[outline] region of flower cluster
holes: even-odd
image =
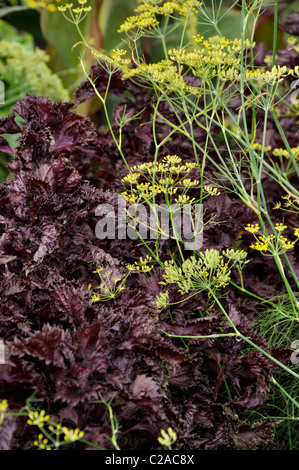
[[[287,37],[287,42],[291,47],[290,46],[289,50],[293,49],[295,52],[299,53],[299,48],[298,39],[296,37],[292,36],[288,38]]]
[[[171,450],[171,446],[175,443],[177,439],[177,435],[175,431],[170,427],[168,427],[167,432],[163,429],[161,431],[161,435],[162,436],[158,437],[158,442],[162,445],[166,447],[168,447],[169,450]]]
[[[251,144],[251,148],[254,150],[262,151],[263,147],[263,145],[257,142],[255,142]],[[264,151],[266,152],[270,151],[272,147],[270,145],[268,146],[264,146]]]
[[[4,420],[5,414],[5,413],[8,407],[8,403],[6,399],[5,399],[0,402],[0,427]]]
[[[192,12],[196,14],[203,3],[196,0],[188,0],[166,1],[166,2],[159,0],[146,0],[134,10],[139,14],[127,18],[117,31],[120,32],[126,32],[140,30],[138,31],[146,32],[150,31],[161,23],[157,17],[158,16],[171,16],[177,13],[182,16],[186,16]]]
[[[155,0],[147,1],[146,0],[136,8],[135,11],[139,13],[140,12],[146,12],[151,13],[155,15],[169,15],[173,14],[176,9],[178,8],[178,4],[175,2],[167,2],[163,3],[159,0]]]
[[[218,36],[210,37],[206,41],[202,35],[197,35],[192,37],[194,42],[186,49],[173,49],[168,51],[170,59],[181,66],[183,65],[190,69],[194,75],[200,78],[210,79],[216,77],[223,81],[240,81],[241,77],[240,71],[241,63],[242,42],[238,39],[232,40]],[[267,83],[272,85],[280,81],[292,72],[285,67],[275,66],[269,71],[263,68],[245,69],[243,74],[245,83],[254,83],[261,86]],[[255,44],[246,39],[243,47],[246,51],[254,47]]]
[[[283,157],[287,159],[289,159],[289,151],[286,149],[279,148],[275,148],[274,150],[273,148],[273,156],[279,157]],[[295,159],[299,161],[299,146],[291,148],[291,151]]]
[[[204,188],[203,188],[206,193],[211,196],[217,196],[221,194],[222,193],[218,190],[219,189],[208,185],[205,185]]]
[[[153,199],[156,195],[161,193],[161,188],[157,185],[152,185],[149,183],[139,183],[141,184],[137,184],[135,188],[131,188],[131,193],[124,191],[122,194],[128,202],[134,204],[140,201],[141,200],[149,201]],[[136,194],[133,193],[135,192]]]
[[[251,244],[249,247],[264,253],[269,252],[273,255],[274,254],[281,254],[290,249],[292,249],[299,238],[299,229],[295,228],[294,235],[297,239],[294,241],[292,241],[280,234],[288,227],[282,223],[276,223],[275,228],[276,234],[265,235],[260,232],[260,228],[259,224],[248,224],[245,228],[245,230],[253,234],[255,238],[255,243]]]
[[[280,201],[276,203],[272,208],[277,210],[280,209],[290,212],[293,212],[298,213],[299,211],[299,197],[293,195],[288,194],[282,197],[284,201],[283,205]]]
[[[33,442],[34,446],[41,450],[51,450],[51,446],[48,445],[49,441],[41,432],[38,436],[38,439]]]
[[[226,249],[228,250],[223,250],[222,254],[230,260],[234,260],[240,263],[247,263],[250,261],[245,261],[246,257],[247,259],[247,255],[246,251],[242,250]]]
[[[52,450],[53,447],[57,449],[61,446],[65,444],[69,444],[79,440],[84,437],[84,432],[77,428],[75,429],[70,429],[67,427],[60,424],[52,423],[54,424],[49,425],[47,431],[43,428],[41,433],[37,437],[37,439],[32,444],[40,450]],[[63,436],[63,441],[61,441],[60,436]]]
[[[79,7],[74,7],[73,3],[68,3],[57,8],[65,17],[68,20],[75,24],[79,24],[92,9],[92,7],[90,6],[84,6],[87,2],[87,0],[78,0],[78,1],[80,5]],[[66,12],[68,12],[69,16],[66,15]]]
[[[165,274],[163,274],[163,281],[159,282],[163,285],[174,284],[178,287],[180,294],[185,294],[194,291],[199,292],[205,290],[214,291],[227,286],[230,281],[230,276],[232,267],[236,262],[240,263],[245,262],[246,252],[240,253],[230,249],[229,253],[222,253],[227,257],[234,261],[231,265],[225,263],[223,257],[218,250],[212,249],[208,249],[203,253],[198,253],[198,257],[192,256],[183,262],[181,266],[176,265],[173,260],[165,261]],[[159,297],[158,302],[165,300]]]
[[[255,223],[257,224],[248,224],[245,228],[245,230],[251,233],[255,233],[259,232],[260,228],[259,224]]]
[[[36,440],[32,444],[40,450],[51,450],[55,447],[56,451],[60,446],[72,443],[83,438],[84,432],[77,428],[71,429],[59,423],[57,423],[51,420],[50,415],[46,414],[45,410],[37,410],[26,405],[26,412],[28,417],[27,424],[38,426],[40,430]],[[0,404],[0,411],[1,409],[1,402]],[[60,438],[63,437],[63,440]]]
[[[127,18],[125,22],[122,24],[118,30],[118,32],[127,32],[131,30],[133,30],[137,28],[141,30],[150,30],[154,27],[159,24],[154,14],[148,11],[144,11],[138,15],[132,16]]]
[[[193,42],[188,49],[172,49],[168,51],[169,57],[176,63],[190,67],[194,75],[202,78],[202,76],[209,77],[217,76],[221,77],[227,70],[232,69],[235,71],[239,71],[240,63],[240,53],[242,49],[241,42],[240,40],[236,39],[232,41],[223,37],[216,36],[208,38],[206,41],[202,35],[193,36]],[[244,46],[247,50],[251,45],[249,41],[246,41]]]
[[[187,71],[197,77],[203,82],[214,77],[224,82],[230,81],[235,82],[240,81],[242,77],[248,86],[253,83],[261,88],[267,84],[272,86],[278,83],[291,73],[297,73],[284,66],[275,66],[268,70],[264,67],[247,68],[241,73],[243,49],[248,50],[253,48],[255,44],[246,39],[243,44],[239,39],[232,40],[224,37],[216,36],[205,39],[202,35],[198,34],[192,36],[190,43],[183,48],[178,48],[169,49],[164,60],[154,63],[147,63],[140,57],[134,59],[134,67],[130,67],[131,60],[125,56],[125,50],[114,51],[111,57],[115,60],[115,65],[122,69],[124,79],[135,77],[142,79],[144,83],[153,84],[161,90],[168,93],[191,94],[201,96],[201,86],[190,86],[184,78]],[[157,3],[147,2],[137,7],[140,15],[131,17],[120,27],[119,32],[128,31],[136,28],[140,30],[140,35],[145,34],[145,30],[149,30],[156,27],[159,23],[155,15],[164,14]],[[168,2],[163,5],[172,14],[176,8],[174,2]],[[190,12],[190,7],[185,5]]]
[[[179,205],[187,203],[191,204],[195,201],[184,194],[189,189],[199,185],[199,181],[191,178],[186,178],[191,172],[197,168],[196,163],[189,163],[181,164],[182,159],[176,155],[166,155],[160,163],[150,162],[141,164],[130,168],[131,173],[123,178],[122,182],[130,186],[122,194],[130,203],[136,203],[142,200],[147,202],[152,201],[155,196],[162,193],[168,196],[175,195],[180,188],[183,192],[176,200]]]
[[[123,79],[127,79],[137,77],[143,80],[143,82],[150,84],[155,83],[160,89],[169,92],[167,93],[177,92],[185,94],[191,93],[197,95],[200,93],[198,88],[187,84],[182,75],[182,68],[180,68],[170,60],[165,59],[155,63],[144,63],[141,58],[137,67],[129,68],[127,59],[123,59],[123,63],[124,67],[122,69],[123,75]],[[121,61],[118,60],[115,64],[119,66]]]
[[[160,292],[160,293],[156,298],[156,303],[157,307],[161,309],[166,308],[167,304],[168,306],[169,298],[169,292],[167,291],[165,292]]]
[[[84,436],[84,432],[77,428],[73,430],[63,426],[61,429],[64,434],[64,440],[67,441],[74,442],[80,439]]]
[[[131,63],[131,59],[127,57],[123,57],[128,54],[127,50],[118,48],[114,48],[110,54],[110,57],[106,56],[105,57],[106,62],[114,64],[117,69],[123,69],[123,73],[124,71],[129,69],[128,68]]]
[[[185,194],[181,195],[177,195],[179,196],[175,199],[175,202],[180,206],[184,206],[182,205],[188,204],[186,205],[193,204],[195,202],[195,198],[190,198],[190,196]]]
[[[87,0],[77,0],[80,6],[81,7],[77,7],[73,8],[73,4],[72,3],[68,3],[64,5],[59,5],[59,6],[56,4],[60,4],[62,0],[27,0],[28,7],[32,9],[41,10],[46,8],[49,12],[53,13],[57,11],[65,11],[71,8],[72,8],[74,13],[87,12],[91,11],[92,7],[90,6],[88,7],[84,6],[87,2]]]
[[[50,420],[50,416],[47,414],[46,414],[45,410],[40,410],[42,411],[28,411],[28,417],[27,424],[32,425],[36,425],[40,427],[44,427],[44,424],[48,421]]]
[[[145,273],[149,273],[153,268],[152,261],[152,257],[148,255],[144,258],[140,257],[139,261],[138,261],[133,264],[129,264],[125,267],[129,270],[129,272],[137,271]]]
[[[286,66],[275,66],[270,70],[266,70],[262,68],[246,69],[243,72],[244,82],[248,85],[252,83],[256,86],[262,87],[267,84],[273,86],[281,81],[293,72],[293,70],[289,70]],[[241,81],[241,74],[239,70],[239,64],[238,67],[232,67],[227,70],[221,70],[219,73],[219,78],[224,81],[230,80],[231,81]]]
[[[53,0],[49,2],[50,1],[44,0],[27,0],[28,7],[32,9],[39,10],[44,9],[46,8],[49,12],[53,13],[57,11],[57,7],[56,3],[58,3],[62,0]]]
[[[101,267],[92,272],[99,275],[101,282],[97,288],[98,292],[92,292],[91,303],[110,300],[114,298],[121,292],[125,289],[125,282],[127,278],[122,276],[118,270],[114,269],[105,268]],[[91,284],[87,287],[91,290]]]

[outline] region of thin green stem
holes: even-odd
[[[196,339],[214,339],[222,337],[234,337],[239,335],[237,333],[217,334],[197,336],[187,335],[177,335],[171,334],[163,330],[160,330],[161,332],[165,334],[169,337],[177,338]]]
[[[240,290],[245,294],[250,296],[256,299],[261,301],[262,303],[266,303],[275,307],[277,307],[277,304],[274,303],[269,300],[263,298],[259,296],[254,294],[251,292],[247,290],[243,287],[238,286],[238,285],[231,281],[230,280],[230,284],[234,287]]]
[[[111,135],[120,154],[129,172],[131,173],[131,170],[125,157],[120,146],[118,141],[112,128],[106,102],[107,97],[111,80],[111,74],[109,74],[109,77],[107,87],[105,92],[105,96],[103,98],[97,89],[95,84],[91,78],[89,76],[86,71],[85,66],[82,59],[80,60],[81,64],[84,74],[88,80],[91,84],[95,92],[95,93],[102,103],[106,119]]]
[[[282,128],[280,124],[277,116],[274,109],[272,109],[271,112],[273,119],[278,130],[286,148],[289,153],[289,157],[293,165],[296,172],[297,176],[299,176],[299,167],[297,162],[292,151],[288,141]]]
[[[274,7],[274,23],[273,42],[273,52],[272,63],[272,67],[274,67],[276,62],[277,41],[278,23],[278,0],[275,0]]]
[[[271,381],[283,394],[284,395],[298,408],[299,408],[299,402],[295,399],[279,384],[273,376],[271,379]]]
[[[252,341],[248,338],[240,333],[232,321],[220,302],[214,293],[211,290],[211,294],[222,312],[229,323],[235,332],[235,335],[242,339],[253,347],[277,365],[292,375],[296,378],[299,379],[299,374],[295,373],[292,369],[290,369],[282,363],[265,351]]]

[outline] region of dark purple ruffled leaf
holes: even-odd
[[[299,35],[299,12],[292,11],[288,16],[286,20],[282,22],[280,21],[278,25],[280,30],[284,31],[292,35]]]

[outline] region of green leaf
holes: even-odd
[[[99,12],[98,19],[99,25],[103,39],[103,48],[108,51],[109,51],[116,47],[121,41],[122,36],[117,32],[120,26],[125,20],[128,16],[134,15],[134,10],[137,5],[137,0],[126,0],[126,3],[122,0],[103,0]]]
[[[74,48],[72,47],[82,40],[77,30],[75,25],[66,20],[60,12],[51,13],[45,9],[41,12],[41,28],[44,36],[48,44],[47,52],[50,56],[50,67],[54,72],[59,73],[64,84],[68,88],[72,86],[79,78],[83,76],[82,70],[79,61],[79,57],[85,49],[80,45]],[[85,38],[88,38],[91,28],[93,14],[91,11],[80,24],[80,28]],[[94,8],[95,0],[89,3]]]

